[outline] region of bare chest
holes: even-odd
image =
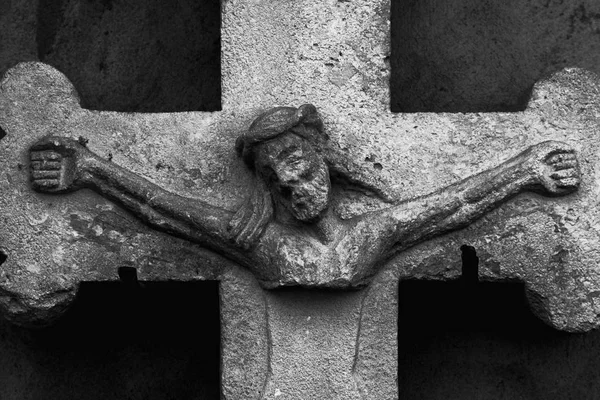
[[[299,286],[321,288],[342,288],[361,285],[366,272],[370,270],[375,261],[367,241],[359,236],[343,234],[335,240],[329,243],[324,243],[315,238],[292,228],[277,224],[273,224],[268,227],[256,248],[256,254],[255,264],[252,268],[264,285],[268,287],[289,286]]]

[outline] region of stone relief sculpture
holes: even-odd
[[[154,228],[205,246],[249,268],[265,287],[296,285],[311,287],[346,287],[366,284],[381,263],[396,253],[425,240],[465,226],[500,204],[523,191],[533,191],[550,196],[560,196],[576,191],[580,181],[579,166],[573,150],[566,143],[549,141],[533,146],[500,165],[424,196],[390,204],[387,208],[342,220],[331,206],[332,185],[345,184],[343,172],[327,154],[328,140],[321,118],[313,105],[308,104],[298,107],[276,107],[260,115],[237,141],[236,146],[239,154],[256,176],[254,188],[244,205],[236,212],[169,192],[141,177],[89,151],[84,142],[62,137],[47,137],[30,148],[32,186],[36,191],[59,194],[89,188],[119,204]],[[367,183],[354,182],[371,190]]]

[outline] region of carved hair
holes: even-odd
[[[329,139],[324,132],[323,122],[314,105],[308,104],[304,104],[298,108],[290,107],[276,107],[262,114],[254,120],[247,132],[238,137],[236,144],[236,150],[250,168],[254,170],[255,150],[256,146],[262,143],[275,138],[282,134],[290,132],[295,134],[307,140],[315,145],[316,149],[320,149],[323,143]]]
[[[254,245],[263,232],[273,215],[273,201],[269,190],[266,183],[263,179],[257,178],[249,198],[238,210],[234,215],[229,224],[228,229],[232,238],[238,246],[246,250]]]

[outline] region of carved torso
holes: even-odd
[[[253,252],[252,258],[255,265],[249,266],[265,287],[288,286],[297,286],[339,288],[364,285],[367,278],[373,273],[381,251],[382,244],[381,237],[375,240],[373,227],[362,217],[346,221],[335,221],[335,235],[330,241],[325,242],[297,227],[276,222],[270,223]]]

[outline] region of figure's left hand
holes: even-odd
[[[531,148],[533,158],[531,166],[533,175],[536,180],[543,188],[547,195],[552,195],[556,196],[565,195],[575,191],[580,186],[580,171],[575,152],[570,146],[565,143],[556,141],[548,141],[539,144]]]

